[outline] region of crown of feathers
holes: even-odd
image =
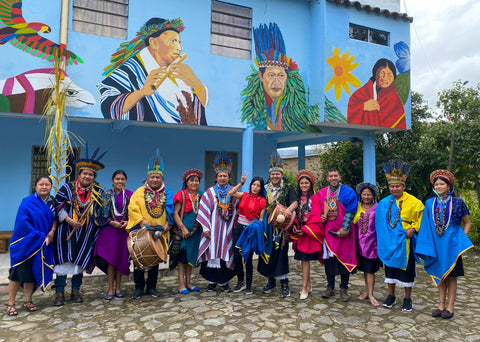
[[[390,160],[385,163],[381,164],[386,177],[389,184],[405,184],[408,174],[410,170],[410,165],[400,160]]]
[[[147,174],[155,173],[159,173],[163,176],[164,167],[164,163],[160,153],[159,148],[157,148],[156,151],[155,155],[150,158],[148,164],[148,169]]]
[[[312,189],[316,182],[316,178],[315,174],[312,171],[305,169],[298,171],[296,175],[296,182],[299,183],[299,182],[302,177],[306,177],[310,180],[312,187]]]
[[[99,147],[95,150],[91,157],[88,157],[89,153],[88,152],[88,142],[85,149],[86,153],[85,154],[85,158],[81,158],[74,161],[74,164],[79,170],[84,169],[88,169],[92,170],[96,172],[104,168],[104,164],[100,162],[100,159],[107,153],[105,152],[97,157],[99,151]]]
[[[362,192],[366,188],[371,190],[375,198],[378,196],[379,192],[378,187],[374,184],[367,182],[363,182],[358,184],[357,183],[356,190],[357,193],[360,197]]]
[[[283,161],[279,154],[276,152],[275,152],[271,154],[270,159],[270,165],[269,172],[276,171],[284,172],[283,167]]]
[[[439,177],[443,177],[443,178],[447,179],[452,186],[455,184],[455,178],[452,172],[451,172],[447,170],[443,170],[439,169],[440,170],[436,170],[431,173],[430,178],[431,183],[434,184],[435,180]]]
[[[224,151],[217,153],[214,163],[215,173],[224,172],[230,173],[232,169],[232,162],[225,151]]]
[[[160,23],[149,25],[143,25],[137,33],[135,38],[130,41],[121,43],[120,47],[117,50],[111,57],[111,62],[104,70],[103,76],[108,76],[132,57],[134,57],[141,49],[145,47],[145,39],[155,33],[160,31],[173,30],[179,33],[184,30],[183,21],[179,18],[171,20],[166,20]]]
[[[275,23],[271,23],[267,26],[266,24],[262,24],[257,28],[253,30],[255,45],[256,56],[255,61],[257,67],[281,67],[290,70],[296,70],[297,66],[295,62],[286,56],[286,49],[281,31]]]

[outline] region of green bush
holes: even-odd
[[[472,222],[472,226],[469,235],[470,239],[474,245],[479,245],[480,241],[480,209],[477,201],[475,197],[475,191],[470,191],[463,194],[462,193],[462,197],[466,204],[470,212],[470,218]]]

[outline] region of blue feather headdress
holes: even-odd
[[[163,176],[164,167],[164,163],[160,153],[159,148],[157,148],[155,155],[149,159],[148,165],[148,169],[147,174],[155,173],[159,173]]]
[[[385,163],[381,164],[387,180],[388,184],[405,184],[408,174],[410,170],[410,165],[400,160],[390,160]]]
[[[215,172],[218,174],[220,172],[225,172],[230,173],[232,169],[232,162],[225,151],[220,151],[222,152],[217,153],[214,163]]]
[[[100,162],[100,159],[107,153],[105,152],[102,154],[97,158],[98,153],[99,151],[99,147],[96,149],[91,157],[88,157],[88,142],[85,149],[86,153],[85,154],[85,158],[81,158],[74,161],[74,164],[79,170],[84,169],[88,169],[92,170],[96,172],[104,168],[104,164]]]
[[[283,167],[283,161],[279,154],[276,152],[274,152],[270,157],[270,165],[269,172],[276,171],[284,172]]]
[[[297,66],[296,63],[286,56],[286,49],[281,31],[275,23],[271,23],[267,26],[266,24],[262,24],[257,28],[253,30],[255,45],[256,56],[255,61],[257,67],[281,67],[290,70],[296,70]]]

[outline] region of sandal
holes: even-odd
[[[108,294],[105,296],[105,300],[112,300],[114,297],[114,295],[112,294]]]
[[[121,292],[116,292],[115,295],[115,297],[119,298],[123,298],[126,296]]]
[[[29,302],[24,302],[23,306],[28,310],[28,311],[33,312],[38,310],[38,307],[31,301],[27,301]]]
[[[6,304],[7,308],[7,310],[6,315],[9,316],[16,316],[18,315],[18,311],[16,309],[15,304]]]

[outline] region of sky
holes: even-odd
[[[411,89],[423,95],[430,108],[435,109],[439,91],[452,88],[452,83],[457,80],[468,81],[466,87],[474,87],[480,83],[480,1],[476,0],[400,0],[402,12],[406,13],[414,19],[411,28]]]

